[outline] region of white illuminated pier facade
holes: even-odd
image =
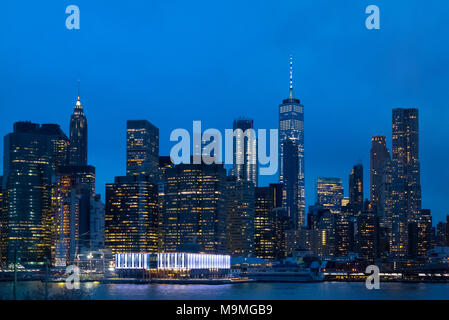
[[[207,278],[222,277],[228,275],[230,270],[231,264],[229,255],[202,254],[194,253],[159,253],[155,254],[143,253],[120,253],[115,255],[115,268],[119,274],[129,276],[139,271],[145,271],[150,277],[159,278]]]
[[[158,253],[157,256],[157,268],[160,269],[226,269],[230,269],[230,256],[226,255],[201,254],[183,253]]]

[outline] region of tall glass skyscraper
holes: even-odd
[[[385,187],[389,180],[388,170],[391,165],[390,153],[386,145],[386,136],[374,136],[372,139],[372,144],[370,152],[370,198],[373,211],[377,213],[377,216],[381,217],[385,216],[386,204],[385,200],[387,195],[385,193],[388,191]]]
[[[280,166],[280,182],[284,183],[285,178],[284,157],[284,145],[287,139],[289,139],[295,143],[297,147],[298,161],[298,174],[297,203],[298,208],[297,221],[295,221],[295,225],[299,227],[304,225],[305,199],[305,186],[304,163],[304,108],[299,99],[295,99],[293,95],[293,73],[292,58],[290,58],[290,95],[288,99],[283,100],[279,107],[279,152],[280,158],[279,162]]]
[[[84,113],[83,108],[80,101],[79,95],[70,121],[70,134],[69,165],[76,166],[83,166],[87,165],[87,146],[88,138],[87,119]]]
[[[54,241],[56,249],[53,262],[57,265],[64,265],[73,261],[75,253],[83,252],[91,248],[91,203],[95,194],[95,167],[91,166],[63,166],[57,170],[55,179],[56,183],[55,202],[55,239]]]
[[[76,253],[80,253],[90,249],[91,239],[91,230],[90,226],[91,214],[91,201],[95,193],[95,167],[87,165],[87,144],[88,140],[87,119],[84,113],[83,107],[78,96],[70,122],[70,132],[69,149],[67,161],[63,162],[60,159],[61,164],[56,171],[55,179],[56,189],[53,200],[55,204],[52,243],[52,262],[54,265],[63,266],[67,263],[72,263]]]
[[[379,231],[385,233],[385,241],[379,244],[379,249],[381,253],[390,251],[394,246],[392,242],[393,238],[392,229],[392,198],[393,194],[392,187],[393,169],[389,150],[387,149],[385,136],[374,136],[372,139],[372,144],[370,154],[370,202],[372,210],[379,219]]]
[[[162,224],[163,250],[167,252],[194,251],[215,254],[225,253],[226,247],[225,231],[226,223],[225,193],[226,189],[226,170],[222,164],[180,164],[170,168],[165,169]]]
[[[235,176],[238,180],[251,181],[256,188],[258,184],[257,146],[256,136],[250,137],[244,134],[249,129],[254,130],[254,121],[249,119],[238,119],[233,121],[233,130],[241,129],[242,130],[236,133],[235,142],[233,145],[233,168],[231,174]],[[243,164],[237,164],[238,158]],[[239,144],[243,143],[243,145]]]
[[[127,160],[126,165],[127,175],[150,175],[154,177],[158,174],[159,162],[159,129],[148,121],[146,120],[127,120]]]
[[[350,174],[349,179],[349,199],[351,208],[354,214],[359,215],[362,213],[363,209],[364,198],[363,189],[363,164],[356,164],[353,168]]]
[[[255,221],[254,211],[255,191],[254,184],[250,181],[239,180],[234,175],[227,178],[225,196],[226,218],[226,232],[227,254],[234,256],[252,256],[254,253],[254,225]]]
[[[298,200],[298,180],[299,160],[296,143],[291,139],[287,138],[284,142],[283,147],[283,206],[286,210],[289,217],[291,217],[296,229],[300,227],[299,222],[300,220],[298,215],[299,211]]]
[[[4,266],[6,262],[7,240],[7,218],[6,211],[4,205],[3,183],[2,182],[3,178],[4,177],[0,176],[0,268],[4,267]]]
[[[393,161],[396,172],[396,178],[394,183],[404,193],[403,202],[405,207],[405,211],[409,218],[413,220],[420,215],[421,209],[421,196],[420,173],[419,150],[419,138],[418,115],[418,109],[405,109],[399,108],[393,110],[393,124],[392,128],[393,146]]]
[[[282,184],[276,183],[278,184],[271,184],[267,187],[259,187],[255,189],[255,208],[254,231],[255,256],[262,259],[269,260],[274,260],[277,255],[275,251],[276,247],[276,234],[283,231],[275,230],[277,226],[282,226],[282,222],[279,223],[275,218],[280,216],[274,209],[282,207]]]
[[[399,108],[392,111],[392,135],[393,139],[392,150],[392,164],[393,168],[392,187],[392,235],[391,250],[394,256],[401,258],[409,255],[409,224],[415,223],[419,220],[421,213],[421,195],[420,174],[419,151],[419,142],[418,109],[405,109]]]
[[[159,234],[158,209],[158,191],[157,187],[149,176],[141,175],[134,175],[132,176],[123,176],[115,177],[114,183],[106,184],[105,225],[105,245],[112,250],[113,253],[121,253],[125,252],[134,253],[140,253],[145,252],[152,253],[156,253],[158,249]]]
[[[361,258],[365,261],[374,262],[375,258],[377,258],[378,244],[378,220],[377,216],[373,213],[369,212],[365,212],[360,215],[357,218],[356,228],[355,233],[355,250]]]
[[[16,261],[27,267],[36,267],[51,259],[52,231],[51,226],[54,225],[53,212],[54,177],[60,160],[65,158],[67,151],[68,139],[58,125],[50,124],[41,125],[30,122],[16,122],[14,126],[14,132],[4,136],[4,171],[3,184],[5,207],[7,214],[6,220],[8,232],[7,243],[7,255],[8,265]]]
[[[56,181],[55,209],[55,217],[53,229],[54,229],[52,255],[53,257],[52,262],[54,266],[61,267],[69,264],[76,259],[75,258],[79,244],[79,211],[82,198],[78,198],[77,191],[73,184],[71,175],[58,174]]]

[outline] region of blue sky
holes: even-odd
[[[349,173],[353,165],[360,161],[364,164],[365,197],[369,197],[369,153],[371,135],[386,135],[391,148],[391,109],[397,107],[417,107],[420,111],[420,155],[422,174],[423,207],[431,209],[435,220],[441,220],[449,211],[449,129],[449,35],[447,31],[448,1],[420,1],[309,1],[130,1],[124,2],[73,0],[41,3],[33,1],[9,1],[1,4],[0,13],[0,135],[7,135],[15,121],[26,120],[42,123],[59,123],[66,133],[76,97],[77,79],[81,78],[81,96],[89,126],[89,163],[97,167],[97,192],[104,194],[104,184],[125,173],[125,131],[127,119],[147,119],[160,128],[161,154],[168,154],[172,144],[169,140],[170,132],[177,127],[191,130],[193,120],[201,120],[204,128],[231,129],[233,119],[242,116],[254,118],[257,128],[277,128],[279,102],[288,96],[288,64],[290,53],[294,56],[295,95],[305,105],[306,205],[314,203],[314,187],[317,176],[342,177],[346,188]],[[370,31],[365,28],[365,7],[370,4],[379,5],[381,12],[381,30]],[[81,30],[65,29],[65,7],[72,4],[78,5],[81,12]],[[261,177],[261,185],[277,181],[275,177]]]

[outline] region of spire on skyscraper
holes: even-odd
[[[74,113],[81,114],[79,113],[83,113],[83,108],[80,101],[80,79],[78,79],[77,82],[77,98]]]
[[[80,91],[79,86],[80,82],[78,79],[78,94],[75,106],[73,112],[71,116],[70,125],[70,135],[69,158],[69,164],[73,166],[87,166],[87,119],[84,113],[79,94]]]
[[[80,96],[78,96],[77,99],[74,110],[74,114],[78,114],[83,113],[83,108],[80,101]]]
[[[297,215],[293,217],[295,228],[298,228],[304,225],[305,199],[305,185],[304,162],[304,108],[299,99],[294,98],[293,93],[293,56],[290,54],[290,92],[289,97],[283,100],[279,107],[279,133],[280,175],[280,182],[285,184],[286,178],[290,181],[296,181],[297,189],[295,198],[289,197],[290,207],[294,206],[290,200],[293,199],[297,207],[296,211]],[[291,156],[284,153],[285,141],[289,139],[295,142],[297,149],[295,156],[297,159],[297,166],[299,167],[292,172],[291,167],[286,168],[285,161],[293,161],[285,159]],[[283,199],[285,209],[287,200]],[[284,192],[286,192],[286,186],[284,185]]]
[[[290,99],[293,99],[293,58],[294,57],[290,56]]]
[[[80,101],[80,79],[78,79],[77,84],[77,97],[78,97],[77,101]]]

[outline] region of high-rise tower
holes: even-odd
[[[249,119],[238,119],[233,121],[233,130],[239,132],[235,132],[235,141],[233,152],[233,164],[232,175],[236,176],[237,180],[251,181],[256,188],[258,183],[257,148],[257,141],[255,137],[251,132],[254,128],[254,121]],[[236,162],[240,161],[240,163]]]
[[[159,226],[158,217],[158,196],[157,187],[149,176],[142,175],[116,176],[114,182],[106,184],[105,225],[105,245],[115,253],[125,252],[138,253],[144,252],[153,253],[157,252],[158,246],[158,230]]]
[[[153,177],[158,173],[159,161],[159,129],[148,121],[146,120],[127,120],[127,160],[126,165],[127,171],[127,175],[149,175]]]
[[[234,176],[229,176],[226,181],[225,199],[226,217],[226,235],[227,253],[233,256],[252,256],[254,253],[254,229],[255,219],[254,210],[255,194],[254,185],[251,181],[247,181],[238,179]]]
[[[59,170],[60,161],[66,157],[68,139],[57,124],[45,124],[41,125],[29,122],[18,122],[14,124],[14,131],[4,137],[4,155],[3,200],[5,204],[4,208],[6,212],[7,236],[6,243],[7,247],[6,256],[8,265],[15,262],[27,267],[38,267],[43,265],[45,260],[51,258],[53,214],[54,210],[52,203],[54,192],[54,181],[55,171]]]
[[[372,144],[370,152],[370,198],[372,207],[374,212],[377,212],[377,216],[384,216],[384,210],[385,204],[383,201],[384,197],[383,193],[385,192],[384,187],[387,171],[388,167],[390,163],[390,154],[387,148],[386,143],[386,136],[373,136],[372,139]]]
[[[396,173],[396,177],[394,183],[404,194],[403,198],[404,208],[408,218],[413,219],[421,213],[421,197],[420,174],[419,152],[418,109],[393,109],[393,124],[392,128],[393,144],[393,161]]]
[[[294,98],[293,91],[293,65],[292,58],[290,58],[290,89],[289,98],[284,100],[279,107],[279,134],[280,176],[280,182],[284,183],[285,178],[284,153],[284,143],[289,139],[297,146],[298,166],[298,177],[297,200],[296,202],[298,207],[297,221],[295,221],[295,225],[299,227],[304,225],[305,199],[305,187],[304,164],[304,108],[299,99]]]
[[[226,181],[226,171],[223,165],[215,164],[208,165],[204,163],[200,164],[180,164],[165,170],[164,179],[164,187],[162,225],[163,248],[164,252],[187,252],[196,251],[215,254],[224,253],[226,249],[226,210],[225,203]]]
[[[290,139],[286,139],[283,143],[283,179],[283,207],[287,210],[287,215],[291,218],[294,223],[295,228],[298,228],[300,219],[298,215],[298,172],[299,164],[298,166],[299,159],[297,151],[297,146],[295,142]]]
[[[69,165],[74,166],[87,166],[87,137],[88,133],[87,124],[87,119],[84,113],[83,108],[80,101],[79,95],[70,121],[70,136],[69,159]]]
[[[363,164],[356,164],[353,168],[350,174],[349,179],[349,198],[350,204],[354,214],[359,215],[363,210],[364,197],[363,192]]]
[[[402,258],[410,254],[410,245],[414,245],[410,241],[413,237],[413,232],[409,235],[409,227],[420,220],[421,212],[421,197],[420,174],[419,151],[418,109],[405,109],[399,108],[393,109],[392,116],[392,165],[393,169],[392,182],[392,231],[391,252],[397,257]]]

